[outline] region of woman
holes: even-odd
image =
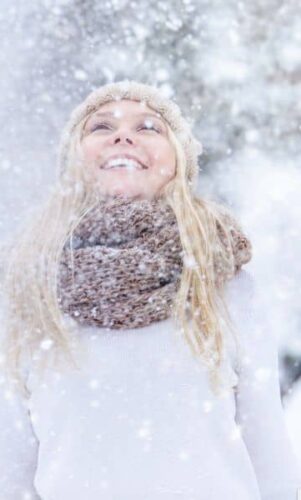
[[[156,88],[135,81],[124,81],[104,86],[94,91],[74,110],[63,134],[60,150],[58,180],[47,203],[9,251],[4,284],[3,384],[1,407],[1,498],[8,500],[39,498],[43,500],[142,500],[220,500],[295,500],[300,474],[286,433],[279,389],[276,342],[254,307],[255,290],[251,276],[242,266],[251,260],[252,245],[227,208],[196,196],[197,160],[202,146],[193,136],[177,105],[162,96]]]

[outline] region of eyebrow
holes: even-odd
[[[166,129],[165,123],[162,118],[152,113],[148,112],[144,112],[142,113],[137,113],[136,116],[139,117],[146,116],[155,118],[161,122],[164,126]],[[115,118],[119,118],[112,112],[96,112],[89,118],[92,119],[93,119],[93,117],[109,116]]]

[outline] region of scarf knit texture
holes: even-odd
[[[154,199],[111,198],[100,200],[98,204],[83,217],[73,232],[72,238],[67,241],[62,252],[59,270],[58,293],[61,310],[82,325],[98,326],[115,329],[137,328],[168,318],[171,314],[174,297],[180,283],[181,272],[183,267],[183,251],[179,234],[177,220],[172,209],[162,198]],[[252,251],[251,243],[232,216],[225,213],[226,220],[231,224],[232,243],[235,265],[234,273],[251,259]],[[218,270],[218,261],[214,267]],[[222,233],[218,232],[222,240]]]

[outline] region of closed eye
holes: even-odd
[[[139,130],[141,129],[154,130],[158,133],[161,133],[161,130],[153,126],[148,126],[144,125],[144,126],[139,129]]]
[[[102,122],[102,123],[95,124],[91,129],[90,132],[93,132],[99,129],[109,129],[110,127],[110,125],[106,123]],[[153,130],[157,132],[157,133],[161,133],[161,129],[159,128],[157,128],[152,125],[150,126],[143,123],[143,126],[137,129],[138,131],[144,129],[149,130]]]
[[[100,124],[96,124],[91,128],[91,132],[93,132],[98,129],[105,128],[109,128],[109,125],[105,123],[98,123]]]

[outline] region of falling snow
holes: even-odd
[[[275,399],[277,376],[275,344],[271,349],[265,341],[269,336],[278,341],[281,390],[288,433],[301,464],[301,367],[300,308],[301,253],[300,224],[301,212],[300,131],[301,11],[293,0],[207,2],[203,0],[147,1],[108,0],[103,2],[66,0],[18,2],[3,0],[0,16],[1,52],[0,113],[3,126],[0,141],[0,244],[5,243],[39,203],[45,199],[55,179],[57,147],[62,128],[71,111],[91,90],[102,84],[125,78],[135,79],[157,85],[166,97],[175,97],[204,148],[200,161],[199,195],[227,203],[238,216],[253,244],[254,256],[248,268],[256,278],[258,293],[254,301],[259,317],[265,316],[267,336],[257,335],[249,318],[239,321],[243,331],[255,333],[243,362],[245,380],[236,399],[240,413],[235,424],[232,387],[225,390],[220,401],[212,397],[203,379],[181,352],[181,363],[176,353],[177,345],[168,328],[163,329],[153,345],[151,334],[136,344],[128,331],[122,337],[90,332],[88,343],[89,362],[81,379],[54,372],[46,380],[30,379],[35,395],[28,406],[21,404],[2,374],[0,380],[0,444],[7,454],[0,453],[1,487],[0,497],[6,494],[5,500],[38,500],[32,484],[40,440],[40,474],[36,483],[42,492],[39,500],[71,498],[93,500],[100,497],[127,499],[122,488],[128,488],[129,498],[162,499],[202,500],[199,495],[201,487],[207,500],[206,482],[216,488],[216,498],[235,487],[234,497],[243,500],[250,498],[233,480],[234,467],[245,478],[249,466],[242,443],[244,438],[255,467],[267,463],[265,478],[289,474],[289,460],[283,460],[283,470],[277,461],[287,455],[280,401]],[[41,338],[39,348],[45,355],[53,351],[52,337]],[[187,256],[185,262],[190,269],[197,265],[193,256]],[[248,487],[253,499],[258,498],[255,486],[249,482]],[[58,492],[51,492],[57,477]],[[21,470],[15,458],[27,465]],[[141,261],[139,268],[143,274],[146,265]],[[82,192],[83,184],[77,183],[77,192]],[[140,340],[145,332],[137,330]]]

